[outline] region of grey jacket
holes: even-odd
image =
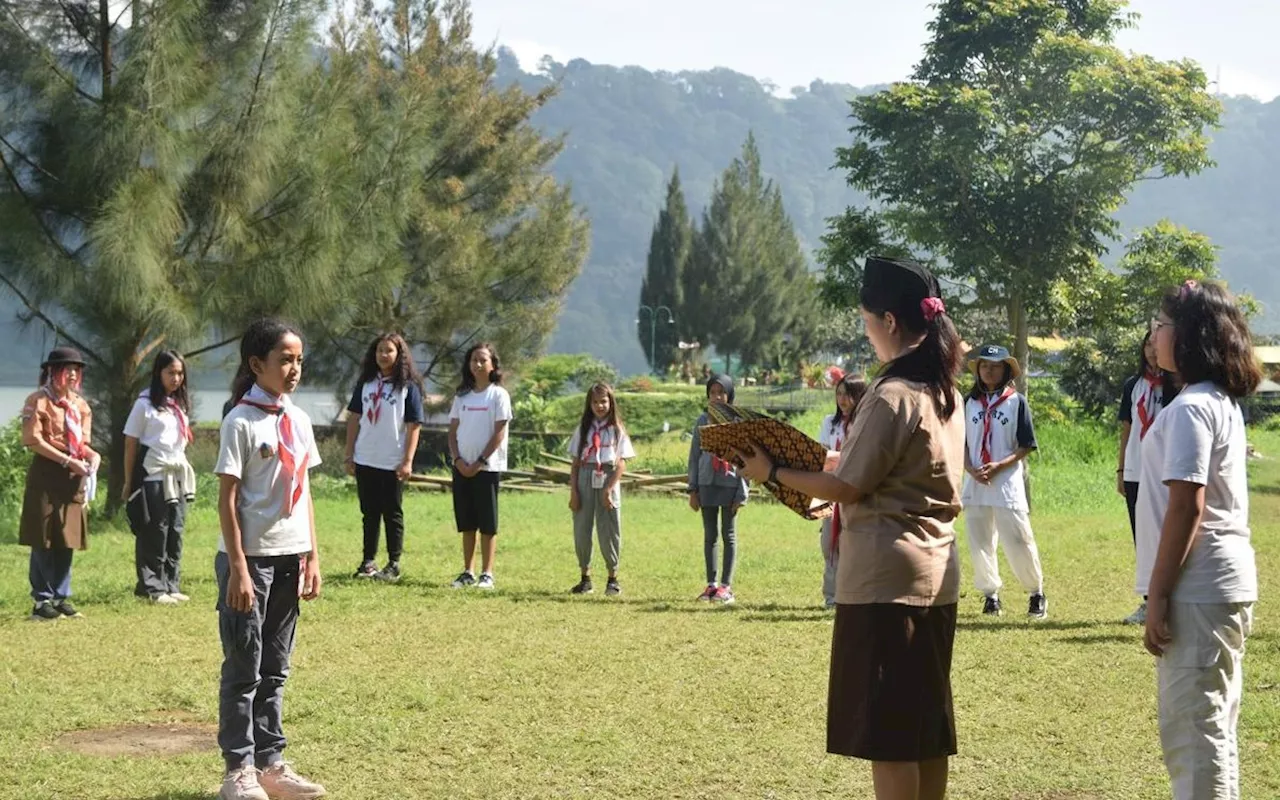
[[[720,489],[736,490],[734,499],[734,503],[745,503],[748,495],[747,482],[738,473],[736,468],[730,463],[728,473],[716,471],[713,465],[713,455],[701,449],[699,428],[710,423],[710,416],[704,412],[696,421],[693,431],[688,462],[688,492],[714,487]]]

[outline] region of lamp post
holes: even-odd
[[[656,308],[642,304],[639,308],[639,313],[649,312],[651,324],[650,348],[649,359],[651,367],[655,374],[658,374],[656,362],[656,326],[660,312],[665,311],[668,317],[667,323],[673,325],[675,324],[673,313],[670,308],[664,305],[657,306]],[[636,319],[637,325],[641,321],[639,317]]]

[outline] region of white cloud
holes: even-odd
[[[1224,64],[1220,68],[1204,65],[1211,81],[1219,80],[1219,84],[1211,87],[1214,92],[1232,96],[1243,95],[1251,96],[1265,102],[1270,101],[1280,95],[1280,83],[1233,66]]]
[[[523,70],[530,72],[536,71],[540,60],[545,56],[549,56],[554,60],[560,63],[566,63],[570,57],[561,49],[553,46],[541,44],[532,40],[519,39],[503,40],[500,36],[498,43],[514,52]]]

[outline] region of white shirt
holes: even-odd
[[[501,385],[491,384],[484,390],[455,397],[450,413],[450,421],[458,420],[457,439],[460,456],[469,463],[478,460],[492,436],[498,423],[512,419],[511,403],[508,393]],[[490,456],[486,465],[481,466],[482,471],[501,472],[507,470],[509,429],[504,429],[499,446]]]
[[[1141,450],[1142,432],[1141,413],[1137,410],[1140,405],[1146,409],[1152,421],[1164,407],[1163,386],[1159,381],[1154,388],[1141,376],[1132,379],[1133,383],[1122,403],[1119,416],[1120,422],[1130,422],[1131,430],[1125,450],[1125,462],[1123,476],[1124,482],[1139,482],[1141,471]]]
[[[1016,392],[990,409],[992,419],[990,430],[990,461],[1002,460],[1021,448],[1033,449],[1037,446],[1028,403],[1020,393]],[[963,506],[984,506],[1006,508],[1025,512],[1030,511],[1024,484],[1024,460],[1019,460],[1012,466],[998,473],[989,484],[981,484],[965,472],[962,499]],[[986,412],[980,399],[966,398],[964,409],[965,414],[966,444],[970,465],[981,466],[984,462],[981,454]],[[994,403],[1001,395],[997,393],[986,396],[989,403]]]
[[[583,463],[603,467],[615,465],[618,459],[629,460],[635,458],[635,452],[631,441],[625,429],[596,420],[592,422],[587,435],[587,443],[580,442],[580,426],[575,428],[567,448],[569,456],[583,459]],[[600,444],[599,453],[592,450],[593,432],[600,431]]]
[[[240,403],[222,421],[220,450],[214,473],[238,478],[237,513],[240,526],[242,546],[246,556],[275,556],[307,553],[311,550],[310,493],[309,479],[304,476],[302,493],[289,516],[285,517],[285,486],[281,472],[278,430],[279,415]],[[298,451],[309,454],[308,470],[322,463],[309,416],[285,395],[277,399],[279,403],[287,407]],[[246,399],[264,403],[278,402],[255,385]],[[219,536],[219,551],[225,552],[225,544]]]
[[[157,453],[157,457],[164,461],[174,461],[185,458],[185,450],[188,443],[182,432],[177,413],[171,408],[158,409],[153,405],[148,391],[144,396],[137,398],[123,428],[123,433],[138,440],[140,444]],[[145,477],[146,481],[159,481],[162,477],[159,473]]]
[[[1257,599],[1257,575],[1248,522],[1247,451],[1245,426],[1240,406],[1212,382],[1201,382],[1184,388],[1158,416],[1142,442],[1142,465],[1136,514],[1137,562],[1136,593],[1147,595],[1169,503],[1168,481],[1183,481],[1204,486],[1204,513],[1171,599],[1185,603],[1224,603],[1251,602]]]
[[[360,420],[353,456],[355,464],[382,470],[395,471],[403,461],[407,444],[407,424],[421,424],[424,416],[421,392],[415,384],[409,383],[397,390],[389,380],[381,383],[376,379],[365,383],[357,388],[348,406],[348,412],[358,415]],[[375,403],[375,396],[380,389],[381,399]],[[373,418],[375,407],[377,419]]]
[[[840,451],[848,438],[846,427],[848,420],[844,423],[837,423],[833,432],[832,423],[835,418],[835,413],[824,417],[822,421],[819,433],[818,442],[823,445],[830,451]]]

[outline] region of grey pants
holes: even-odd
[[[719,558],[719,539],[723,538],[724,546],[723,564],[719,576],[720,585],[731,586],[736,562],[736,519],[737,511],[731,506],[703,506],[701,510],[704,528],[704,554],[708,586],[717,583],[717,562]],[[717,530],[717,518],[719,522],[719,530]]]
[[[284,685],[289,673],[298,616],[301,556],[247,557],[247,564],[255,595],[253,607],[245,614],[226,607],[226,594],[229,577],[229,559],[225,553],[218,553],[215,562],[218,590],[219,629],[224,655],[220,686],[218,742],[228,770],[251,766],[263,769],[281,761],[286,742],[282,727],[282,702]]]
[[[135,538],[135,568],[137,579],[134,591],[135,595],[152,598],[180,591],[180,565],[182,553],[185,512],[185,502],[168,503],[165,499],[162,481],[146,481],[125,509]]]
[[[574,513],[574,536],[576,552],[581,570],[585,575],[590,568],[593,551],[593,524],[599,540],[600,549],[610,575],[616,574],[619,564],[621,544],[621,487],[615,487],[611,493],[614,505],[612,511],[605,505],[605,490],[592,488],[593,467],[584,464],[579,470],[577,487],[581,505],[578,511]],[[607,467],[604,471],[604,480],[606,484],[612,479],[614,470]]]
[[[835,601],[837,566],[837,554],[832,553],[832,545],[833,521],[830,517],[822,521],[819,542],[824,561],[822,588],[825,603],[829,606],[833,605]]]

